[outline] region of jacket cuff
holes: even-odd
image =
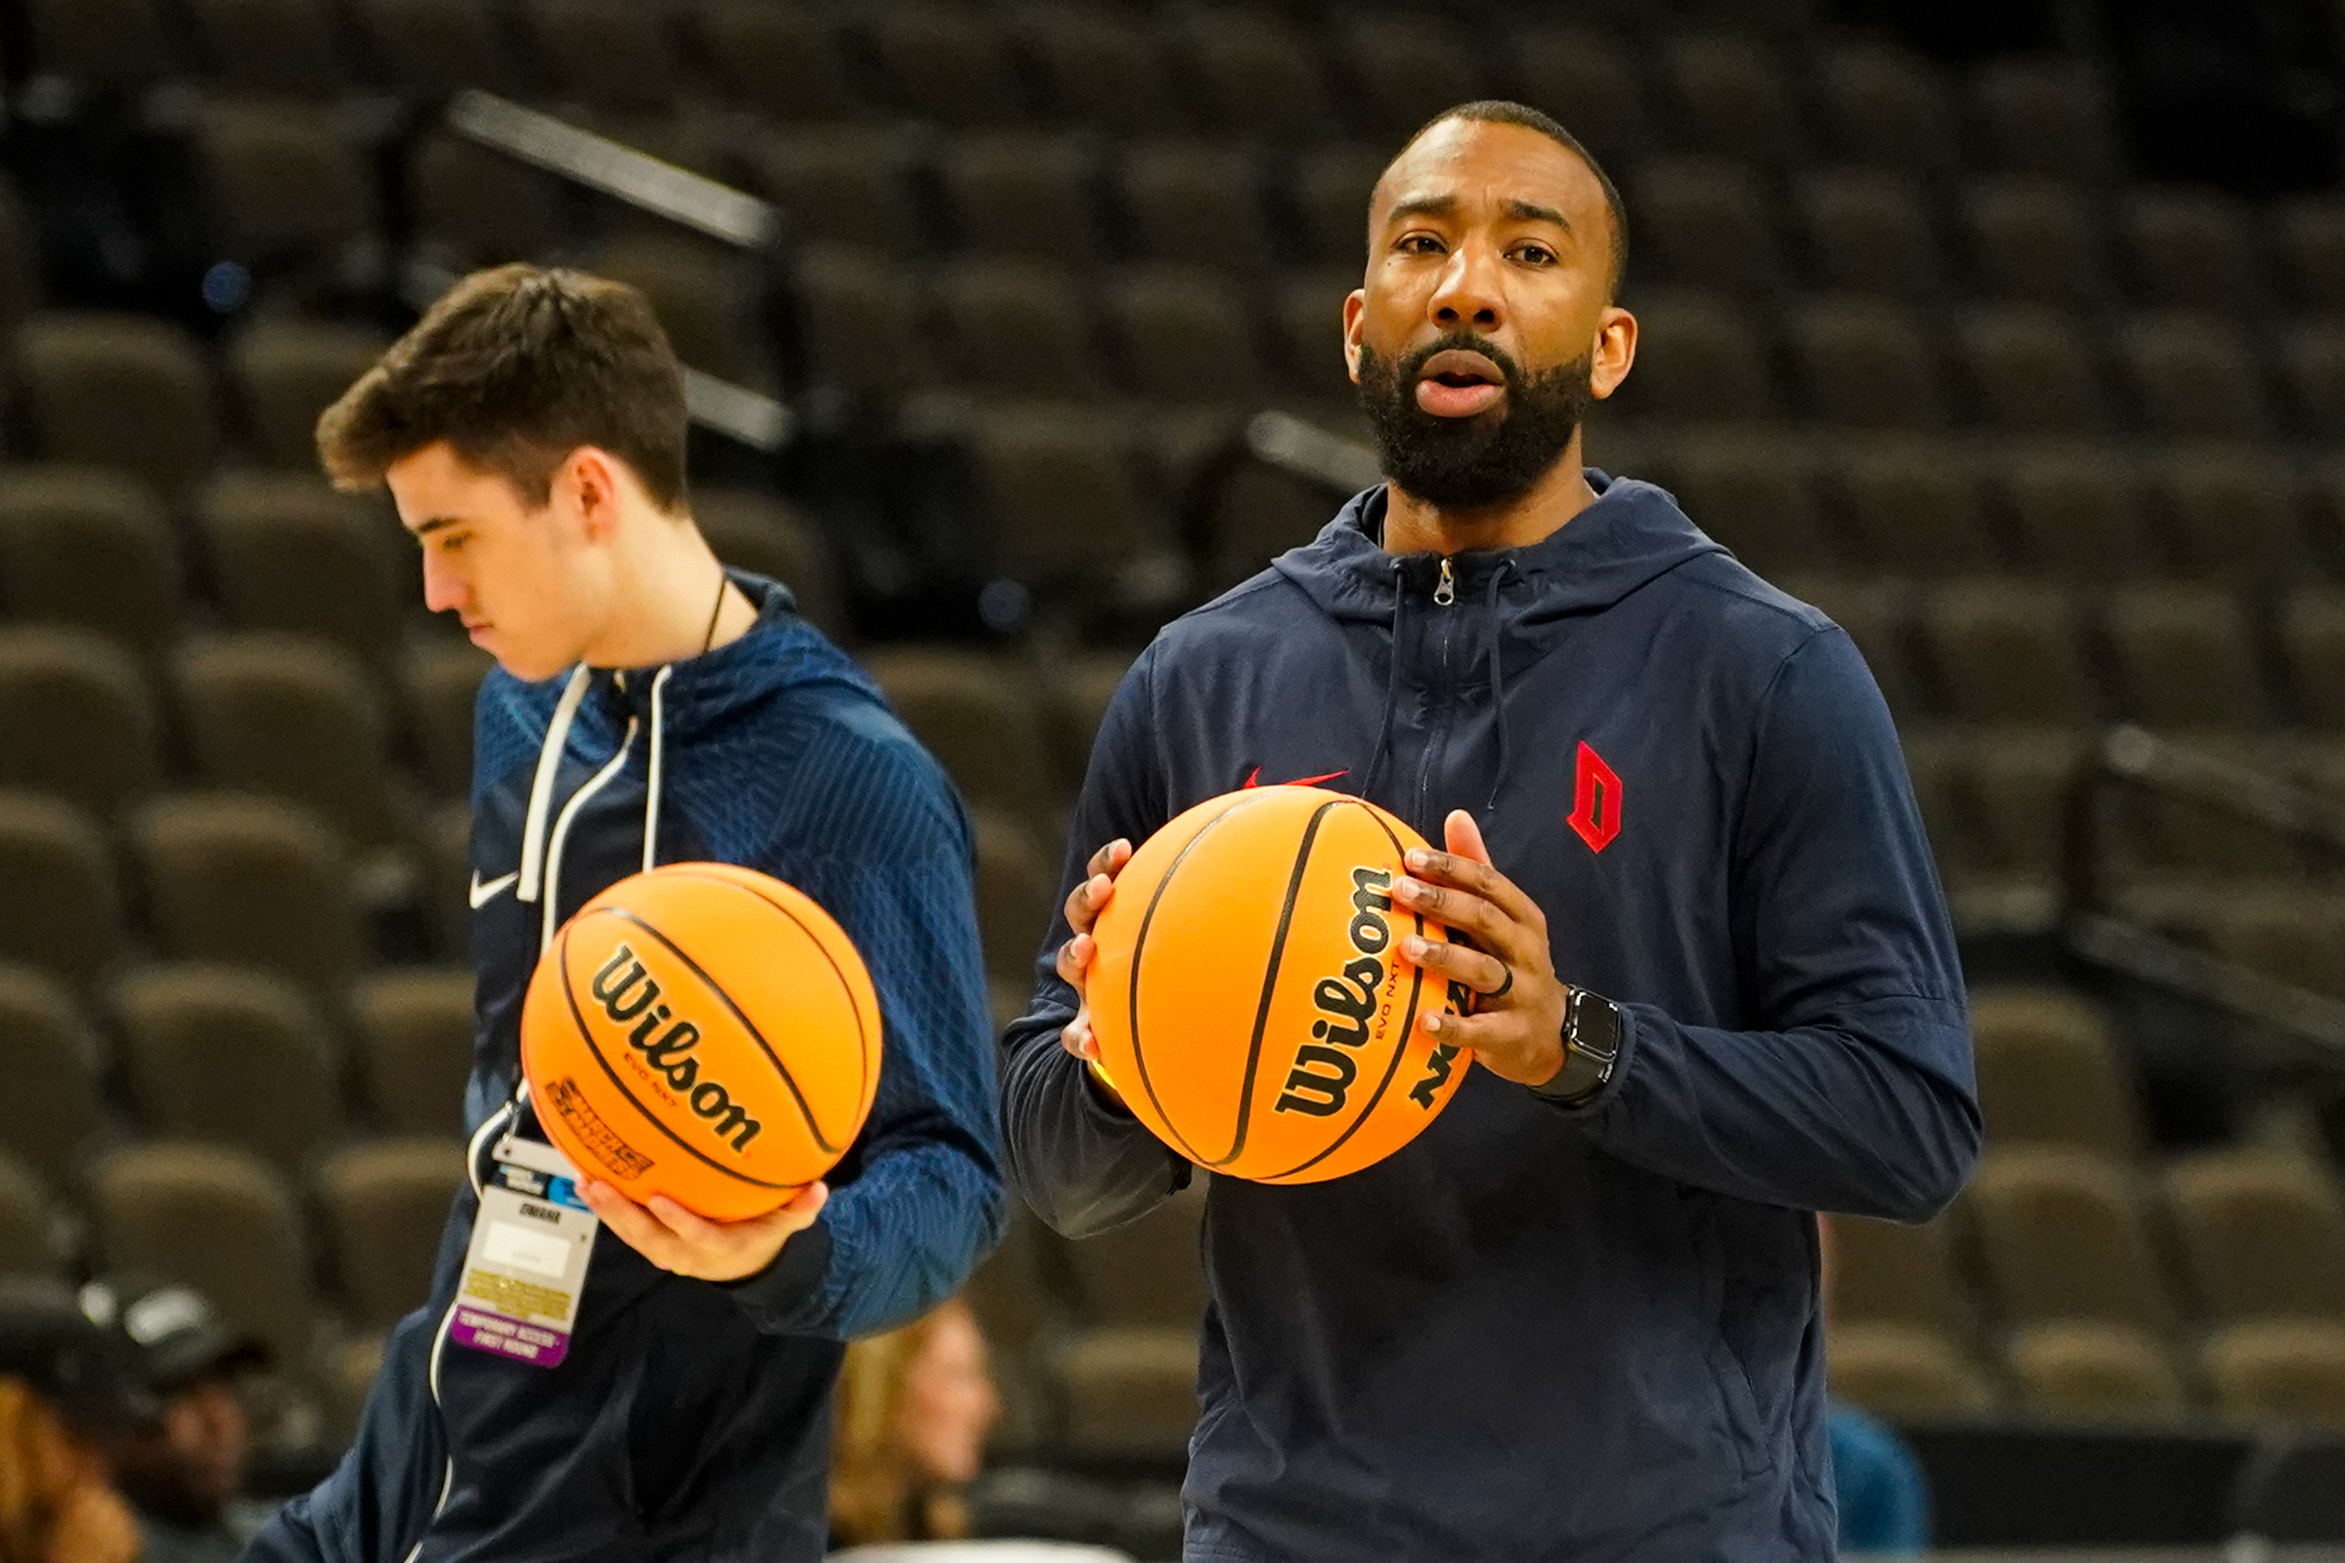
[[[1586,1098],[1573,1102],[1564,1102],[1540,1094],[1534,1089],[1532,1093],[1553,1110],[1571,1117],[1580,1117],[1599,1111],[1615,1097],[1632,1065],[1640,1026],[1635,1008],[1621,1003],[1622,1033],[1619,1047],[1610,1075]]]
[[[714,1283],[732,1294],[735,1300],[762,1329],[775,1332],[789,1331],[813,1309],[825,1288],[834,1250],[827,1218],[818,1218],[814,1225],[791,1236],[767,1268],[738,1279]]]

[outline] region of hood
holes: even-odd
[[[631,717],[646,725],[653,719],[653,686],[658,686],[660,726],[669,738],[688,738],[784,691],[811,683],[842,682],[868,693],[876,692],[862,674],[799,615],[794,597],[782,583],[737,570],[727,570],[730,581],[757,606],[757,618],[742,636],[707,653],[670,663],[639,668],[586,670],[591,697],[614,728],[623,728]]]

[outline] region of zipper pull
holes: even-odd
[[[1439,576],[1432,600],[1438,606],[1447,607],[1455,602],[1455,584],[1450,557],[1444,556],[1440,559]]]

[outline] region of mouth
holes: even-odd
[[[1472,417],[1493,407],[1505,394],[1504,375],[1493,360],[1479,352],[1463,349],[1450,349],[1434,354],[1420,369],[1414,395],[1420,409],[1435,417],[1456,418]]]

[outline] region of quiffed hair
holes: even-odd
[[[379,485],[391,464],[445,439],[470,465],[505,476],[531,506],[547,503],[555,470],[579,446],[597,446],[626,462],[661,509],[678,511],[686,500],[685,455],[688,421],[681,370],[645,296],[630,286],[576,271],[515,264],[470,274],[455,285],[318,419],[316,437],[322,465],[338,487],[357,490]]]
[[[1452,107],[1431,118],[1410,136],[1403,150],[1440,124],[1456,120],[1514,125],[1534,131],[1560,144],[1582,161],[1595,177],[1604,196],[1612,232],[1612,250],[1608,289],[1617,295],[1628,259],[1628,226],[1624,203],[1616,186],[1594,155],[1560,121],[1535,107],[1507,100],[1477,100]]]

